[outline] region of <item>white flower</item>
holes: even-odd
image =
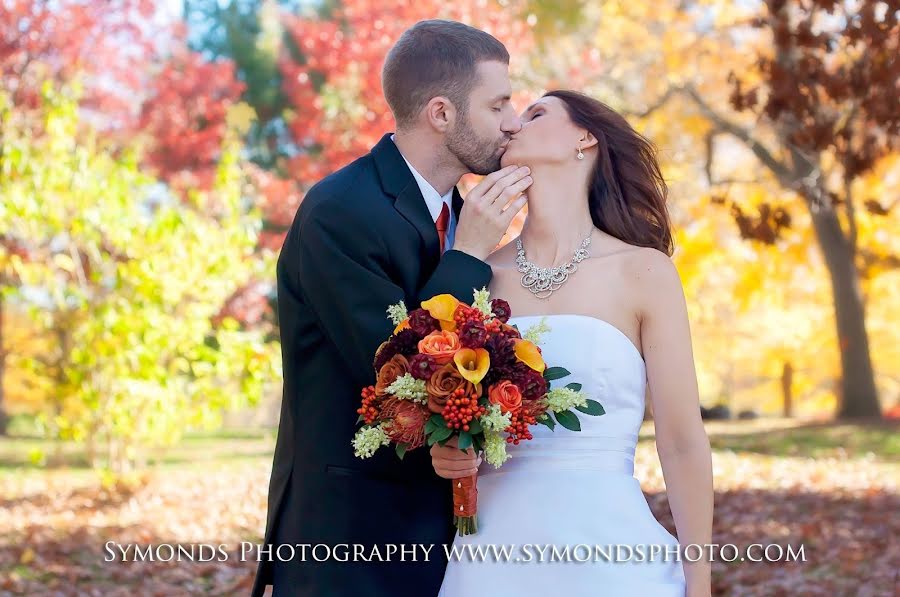
[[[355,455],[360,458],[367,458],[372,456],[377,449],[390,443],[390,440],[382,428],[384,422],[376,426],[365,426],[357,431],[352,441]]]
[[[587,404],[587,395],[580,391],[576,391],[569,388],[564,387],[562,388],[554,388],[549,391],[546,398],[548,409],[553,412],[559,412],[568,410],[576,406],[585,407]]]
[[[399,325],[404,320],[408,317],[408,312],[404,302],[402,300],[395,304],[388,306],[387,309],[388,316],[395,325]]]
[[[504,437],[498,433],[485,431],[485,445],[484,443],[485,460],[497,469],[507,460],[511,457],[507,452],[507,443]]]
[[[485,319],[490,318],[493,314],[491,310],[489,292],[484,286],[481,290],[474,290],[474,298],[472,306],[484,313]]]
[[[414,378],[410,373],[406,373],[400,376],[386,388],[387,393],[394,395],[399,399],[406,399],[425,404],[428,400],[428,395],[426,389],[426,381]]]
[[[486,435],[490,432],[498,433],[504,430],[510,425],[512,416],[510,412],[505,413],[501,413],[501,407],[497,404],[491,404],[486,413],[479,418]]]
[[[531,326],[522,336],[523,339],[528,340],[537,345],[540,344],[542,334],[551,331],[550,325],[546,323],[546,317],[543,317],[540,322]]]

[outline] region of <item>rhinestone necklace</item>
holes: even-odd
[[[527,260],[521,239],[516,239],[517,256],[516,260],[517,270],[523,274],[521,284],[540,299],[548,298],[554,291],[559,289],[567,280],[569,275],[577,270],[577,264],[589,256],[587,249],[592,241],[590,232],[575,252],[572,260],[556,267],[542,268]]]

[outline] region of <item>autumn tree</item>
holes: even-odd
[[[245,328],[222,310],[237,288],[273,269],[273,261],[253,257],[260,218],[244,198],[236,131],[228,132],[212,189],[193,189],[185,202],[165,191],[141,170],[136,151],[109,151],[95,131],[79,122],[77,86],[58,89],[49,82],[42,88],[41,127],[30,121],[36,113],[14,109],[7,95],[0,96],[0,117],[3,127],[0,193],[5,198],[0,215],[0,235],[23,250],[16,253],[0,252],[6,275],[34,291],[16,297],[28,305],[36,323],[58,335],[51,361],[34,362],[35,369],[51,365],[56,373],[54,397],[45,414],[45,423],[53,435],[86,443],[95,461],[119,470],[140,459],[140,446],[175,441],[187,427],[202,427],[216,421],[220,410],[242,406],[258,398],[266,384],[279,376],[277,344],[264,329]]]
[[[726,328],[752,316],[745,345],[738,350],[744,368],[756,368],[746,354],[772,354],[767,374],[780,381],[786,362],[803,360],[792,377],[819,376],[814,385],[829,392],[835,379],[839,416],[877,416],[880,410],[871,353],[871,331],[877,330],[881,364],[880,385],[890,394],[896,386],[896,368],[890,359],[897,336],[882,323],[894,292],[885,293],[898,263],[897,212],[891,198],[897,195],[897,3],[774,2],[751,4],[712,0],[675,3],[641,3],[613,1],[584,6],[581,30],[552,47],[536,66],[536,77],[554,85],[581,87],[615,107],[661,148],[680,247],[675,258],[690,289],[704,287],[707,292],[687,299],[699,309],[717,295],[731,312]],[[824,329],[819,307],[832,308],[831,322]],[[751,251],[739,250],[730,239],[735,231]],[[809,269],[820,264],[826,283],[822,286]],[[731,218],[730,232],[722,228],[718,211]],[[705,281],[689,279],[703,272],[711,277]],[[833,346],[839,358],[831,370]]]
[[[184,17],[200,32],[191,37],[195,49],[235,61],[238,76],[247,86],[242,98],[255,109],[260,118],[248,141],[253,160],[275,180],[260,179],[262,185],[271,191],[265,207],[267,217],[265,243],[277,249],[307,186],[371,149],[383,133],[393,129],[393,119],[382,95],[380,79],[381,65],[389,48],[406,28],[425,18],[446,18],[463,21],[491,32],[507,45],[516,64],[532,44],[530,28],[523,13],[528,3],[483,3],[470,0],[448,4],[431,1],[398,5],[364,0],[324,3],[314,8],[296,2],[268,0],[234,0],[224,5],[210,0],[191,0]]]
[[[897,21],[897,7],[882,2],[840,3],[832,1],[806,2],[771,0],[765,3],[765,13],[751,23],[764,31],[773,48],[759,55],[754,74],[732,72],[728,77],[732,87],[731,106],[736,112],[747,111],[772,128],[777,145],[773,146],[708,104],[691,85],[682,89],[714,125],[709,136],[731,135],[749,147],[763,166],[805,205],[830,275],[842,368],[839,417],[880,416],[880,410],[866,328],[865,307],[860,280],[870,269],[900,266],[900,255],[885,252],[877,246],[859,247],[857,211],[864,210],[876,216],[886,216],[897,201],[889,197],[860,197],[854,193],[854,182],[874,168],[878,161],[899,148],[900,106],[897,101],[896,81],[900,80],[900,28]],[[731,206],[742,236],[762,243],[774,243],[780,229],[792,225],[788,210],[777,203],[763,202],[750,214],[737,205]]]
[[[62,84],[78,74],[85,78],[85,89],[80,101],[83,111],[90,113],[96,126],[101,129],[128,128],[135,117],[135,100],[140,98],[147,81],[145,66],[164,53],[172,39],[173,30],[167,25],[155,21],[156,3],[146,0],[111,0],[107,2],[83,2],[76,0],[10,0],[0,4],[0,79],[13,104],[21,109],[37,107],[41,102],[41,86],[47,79]]]
[[[51,2],[39,0],[19,0],[0,4],[0,70],[6,99],[23,118],[18,125],[32,127],[29,138],[36,142],[44,137],[43,86],[48,80],[63,88],[76,78],[81,84],[75,135],[82,141],[82,129],[92,129],[109,156],[135,155],[142,174],[152,174],[189,209],[197,210],[195,194],[222,188],[221,165],[234,161],[224,149],[235,142],[225,142],[230,130],[245,130],[254,120],[253,110],[235,102],[244,87],[234,76],[233,64],[226,60],[209,61],[185,47],[185,28],[160,18],[157,4],[143,0],[120,0],[104,3],[86,3],[74,0]],[[233,295],[223,297],[218,321],[228,316],[253,326],[263,320],[256,312],[271,310],[266,300],[260,308],[260,298],[271,294],[271,284],[263,284],[268,272],[260,272],[256,278],[235,286]],[[25,261],[47,257],[42,251],[30,251],[31,239],[8,232],[0,235],[4,257],[17,257]],[[21,282],[10,267],[2,267],[2,287],[13,293]],[[251,175],[241,163],[241,189],[248,189]],[[14,155],[0,155],[0,162],[8,167]],[[61,370],[53,363],[43,363],[45,372]],[[256,193],[247,192],[243,200],[255,200]],[[266,255],[256,255],[261,264]],[[34,111],[33,119],[24,115]],[[0,142],[6,131],[0,130]]]
[[[113,126],[128,119],[128,93],[136,91],[135,67],[132,61],[139,62],[150,49],[153,32],[150,28],[139,30],[138,23],[144,21],[153,3],[124,0],[109,3],[51,2],[40,0],[14,0],[0,3],[0,87],[8,96],[8,100],[20,110],[33,109],[41,103],[41,83],[49,79],[61,82],[81,71],[89,77],[104,74],[111,80],[119,80],[117,90],[90,88],[82,99],[86,108],[103,114],[104,122]],[[12,244],[12,239],[0,237],[6,254],[22,253],[22,247]],[[127,55],[115,50],[115,44],[126,36],[131,40],[131,52]],[[0,382],[0,432],[5,428],[3,386]],[[0,348],[0,373],[4,370],[7,354]],[[9,289],[15,281],[8,278],[0,281],[0,285]],[[4,296],[0,296],[0,322],[3,317]],[[3,342],[3,327],[0,323],[0,347]],[[0,128],[0,140],[5,132]]]

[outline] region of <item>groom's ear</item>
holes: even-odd
[[[429,125],[435,130],[442,133],[448,132],[453,126],[456,116],[456,108],[449,99],[443,96],[438,96],[431,99],[425,107],[425,117]]]

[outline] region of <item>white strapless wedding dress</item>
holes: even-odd
[[[452,549],[467,555],[450,557],[438,597],[508,596],[607,597],[683,597],[686,589],[682,564],[674,554],[678,542],[653,516],[634,473],[634,455],[645,406],[646,369],[639,351],[625,334],[606,321],[585,315],[554,314],[511,317],[509,323],[516,324],[522,333],[545,317],[551,330],[542,335],[540,346],[547,365],[565,367],[572,374],[551,384],[556,388],[573,382],[582,383],[582,390],[604,407],[605,415],[591,416],[577,412],[582,430],[576,433],[557,424],[554,431],[540,424],[531,428],[534,438],[508,447],[511,457],[499,470],[484,461],[479,469],[477,510],[478,533],[455,538]],[[615,557],[615,546],[620,544],[619,561],[597,557],[601,549]],[[505,546],[511,557],[492,555]],[[484,558],[468,556],[481,548]],[[654,545],[659,551],[652,559],[648,556]],[[564,561],[567,547],[571,561]],[[637,555],[643,545],[644,557]]]

